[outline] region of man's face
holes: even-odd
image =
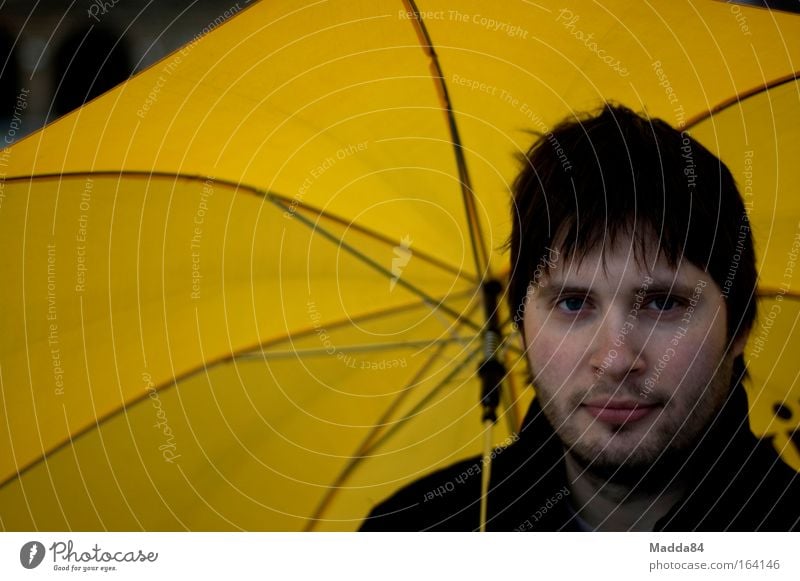
[[[635,260],[631,238],[620,238],[614,246],[589,252],[582,260],[558,260],[541,279],[531,284],[523,320],[528,356],[538,396],[546,416],[571,455],[583,465],[607,472],[621,466],[634,470],[646,468],[666,450],[665,459],[690,449],[723,403],[729,389],[733,358],[743,350],[746,334],[728,346],[725,301],[718,286],[707,273],[685,260],[673,269],[653,243],[642,261]]]

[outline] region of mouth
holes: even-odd
[[[649,416],[657,410],[658,404],[653,403],[628,400],[602,400],[598,399],[584,403],[580,406],[599,421],[610,424],[619,425],[636,422],[641,420]]]

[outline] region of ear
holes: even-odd
[[[747,327],[747,328],[740,331],[738,335],[733,339],[731,346],[730,353],[735,357],[743,354],[746,345],[751,331],[751,327]]]
[[[524,325],[524,320],[520,320],[516,325],[516,329],[520,336],[520,340],[521,340],[524,351],[527,351],[527,342],[525,334]]]

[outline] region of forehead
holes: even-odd
[[[635,240],[628,234],[613,241],[605,240],[603,244],[582,252],[578,251],[567,254],[562,247],[549,253],[546,271],[540,272],[542,283],[549,285],[571,284],[577,282],[588,285],[601,281],[634,283],[638,281],[656,280],[663,284],[687,284],[710,279],[708,274],[684,257],[678,257],[677,263],[672,263],[660,248],[655,237],[643,237]]]

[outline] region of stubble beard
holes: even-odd
[[[622,394],[641,400],[642,391],[633,385],[592,387],[583,397],[578,396],[559,406],[552,398],[541,401],[544,415],[564,445],[565,452],[573,457],[581,468],[604,480],[642,489],[662,489],[679,474],[695,454],[696,448],[721,409],[730,388],[731,368],[727,360],[721,363],[717,372],[708,382],[698,399],[684,393],[689,387],[680,386],[672,400],[651,393],[646,401],[659,403],[654,420],[646,423],[636,422],[614,426],[595,420],[591,425],[574,422],[573,414],[587,414],[577,408],[590,397]]]

